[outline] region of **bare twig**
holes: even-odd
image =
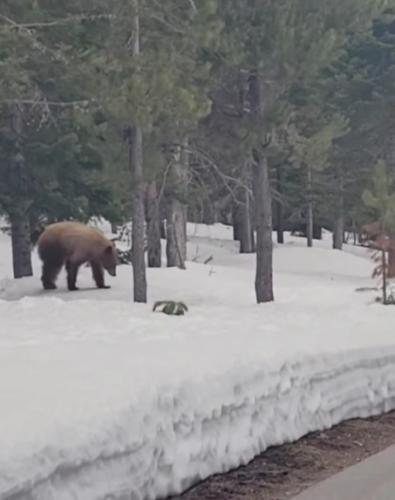
[[[160,189],[158,195],[158,201],[160,202],[163,196],[166,186],[167,180],[169,173],[170,169],[174,163],[174,161],[173,159],[169,161],[166,167],[163,177]]]
[[[203,152],[199,150],[195,149],[189,149],[185,150],[190,153],[196,155],[205,162],[208,166],[212,168],[222,180],[225,186],[236,202],[238,201],[233,189],[231,185],[232,183],[247,190],[248,194],[252,196],[252,192],[248,185],[239,179],[228,175],[221,171],[220,167],[208,156]]]
[[[73,16],[69,16],[65,18],[55,20],[46,22],[22,23],[18,23],[6,16],[0,14],[0,19],[2,19],[15,28],[20,29],[26,30],[53,27],[70,23],[75,22],[79,22],[89,20],[111,19],[114,17],[110,14],[91,14],[93,15],[84,14]]]
[[[184,35],[186,34],[186,31],[176,26],[165,19],[161,16],[158,15],[154,13],[150,13],[150,17],[155,20],[162,24],[162,25],[166,27],[173,32],[177,34]]]
[[[52,107],[59,107],[64,108],[71,107],[79,105],[83,105],[85,106],[89,104],[90,100],[85,100],[65,102],[61,101],[48,101],[45,99],[6,99],[4,100],[0,100],[0,103],[5,104],[11,104],[17,102],[21,104],[27,105],[31,105],[34,107],[40,106],[47,107],[47,106]]]
[[[195,13],[197,12],[197,8],[195,3],[194,0],[189,0],[189,2],[192,8]]]

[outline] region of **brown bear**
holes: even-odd
[[[91,266],[93,278],[98,288],[111,288],[104,283],[104,268],[112,276],[116,276],[116,267],[118,260],[115,245],[98,229],[76,222],[61,222],[48,225],[38,240],[38,254],[43,262],[42,279],[43,288],[47,290],[56,288],[55,282],[62,267],[65,263],[67,275],[68,290],[77,290],[76,281],[79,267],[84,263],[88,262]]]

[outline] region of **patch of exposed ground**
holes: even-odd
[[[294,443],[272,448],[268,450],[249,464],[227,474],[214,476],[196,486],[179,497],[173,497],[173,500],[282,500],[291,498],[307,488],[354,464],[395,444],[395,412],[364,420],[359,419],[347,421],[327,431],[313,433]]]

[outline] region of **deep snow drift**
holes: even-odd
[[[0,352],[0,500],[56,500],[153,499],[182,491],[195,481],[245,463],[271,445],[296,439],[309,431],[326,428],[346,418],[376,414],[395,408],[395,342],[393,323],[395,309],[374,304],[372,292],[358,293],[354,289],[373,284],[369,278],[372,265],[366,256],[330,250],[326,241],[311,249],[304,248],[303,241],[293,239],[275,252],[276,303],[257,307],[254,303],[254,256],[239,256],[229,229],[222,226],[208,227],[190,225],[189,255],[197,262],[188,262],[188,270],[150,270],[148,276],[151,306],[131,304],[131,267],[122,266],[116,279],[107,278],[112,290],[94,290],[88,269],[83,269],[79,285],[90,289],[72,294],[65,290],[64,276],[59,279],[59,291],[42,293],[39,278],[39,264],[35,258],[36,278],[11,281],[9,239],[0,235]],[[169,317],[151,312],[152,300],[180,298],[191,307],[186,317]],[[200,263],[213,256],[209,265]]]

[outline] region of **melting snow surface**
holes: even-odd
[[[275,251],[276,303],[260,306],[254,304],[254,256],[239,256],[229,228],[222,226],[189,226],[189,255],[195,262],[189,262],[187,271],[163,269],[149,271],[148,277],[151,306],[131,304],[131,267],[122,266],[116,279],[107,278],[112,290],[94,290],[88,269],[81,270],[80,285],[84,290],[74,293],[66,292],[63,275],[55,292],[41,292],[38,259],[34,259],[36,277],[15,281],[10,278],[10,246],[7,236],[0,237],[0,500],[136,500],[155,499],[180,492],[209,475],[238,467],[269,447],[297,439],[310,431],[328,428],[344,419],[378,414],[395,408],[395,357],[394,308],[377,305],[371,292],[357,293],[356,288],[373,285],[369,278],[372,266],[364,251],[333,251],[326,240],[313,249],[305,249],[301,240],[288,238],[289,243]],[[152,300],[181,298],[191,309],[184,318],[151,313]],[[211,255],[210,264],[202,264]]]

